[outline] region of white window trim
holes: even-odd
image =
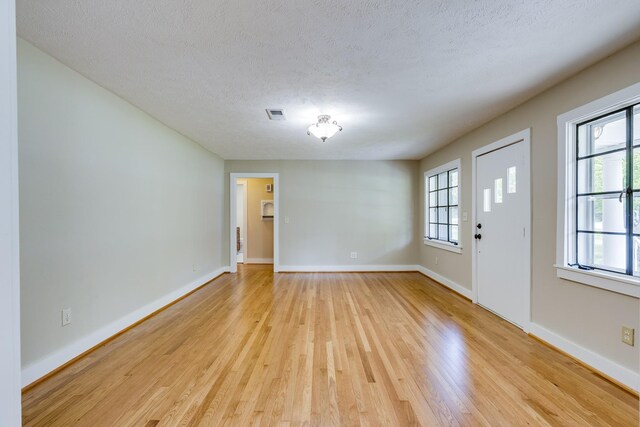
[[[461,254],[462,252],[461,213],[462,200],[461,193],[462,182],[461,167],[461,159],[459,158],[425,172],[423,178],[423,182],[425,186],[424,191],[425,202],[424,204],[425,212],[423,220],[423,241],[425,245],[430,246],[455,253]],[[458,197],[459,231],[458,235],[459,237],[457,246],[451,243],[438,240],[431,240],[425,237],[428,233],[429,213],[428,186],[427,178],[452,169],[458,169]]]
[[[437,240],[431,240],[427,238],[424,238],[424,244],[428,246],[434,247],[440,249],[458,254],[462,254],[462,248],[459,244],[455,245],[451,243],[446,242]]]
[[[556,266],[557,277],[564,279],[635,297],[640,299],[640,279],[626,275],[594,270],[582,270],[576,267],[569,267],[568,264],[573,258],[575,248],[570,244],[575,238],[575,179],[576,130],[575,125],[615,110],[640,102],[640,82],[636,84],[572,110],[557,117],[558,139],[557,243]]]

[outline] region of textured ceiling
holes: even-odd
[[[192,0],[17,0],[18,34],[74,69],[226,159],[417,159],[566,77],[640,37],[640,0],[447,0],[443,1],[387,0],[242,0],[230,1]],[[306,134],[306,127],[321,113],[331,114],[345,129],[324,145]],[[285,108],[288,121],[269,121],[264,108]]]

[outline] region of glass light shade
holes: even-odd
[[[318,122],[308,127],[308,133],[311,134],[320,139],[324,142],[327,139],[333,136],[342,129],[336,122],[330,122],[330,116],[326,115],[322,115],[318,117]]]
[[[339,128],[337,125],[330,123],[320,123],[309,126],[308,131],[316,137],[320,139],[324,140],[333,136],[338,132]]]

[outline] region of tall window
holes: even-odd
[[[459,160],[457,160],[425,173],[426,206],[425,237],[425,243],[432,242],[455,246],[459,245]]]
[[[640,82],[570,110],[558,116],[558,184],[556,272],[558,277],[564,279],[635,297],[640,299]]]
[[[576,154],[575,243],[575,265],[582,269],[595,269],[635,276],[640,276],[640,104],[635,104],[580,123],[576,124]]]

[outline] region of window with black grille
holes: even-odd
[[[576,153],[576,205],[575,262],[580,268],[602,270],[636,276],[640,276],[640,103],[601,116],[576,125],[577,146]]]
[[[459,173],[458,168],[453,168],[441,172],[426,176],[425,185],[427,192],[426,197],[427,201],[426,224],[425,238],[436,241],[446,242],[455,245],[459,243]]]

